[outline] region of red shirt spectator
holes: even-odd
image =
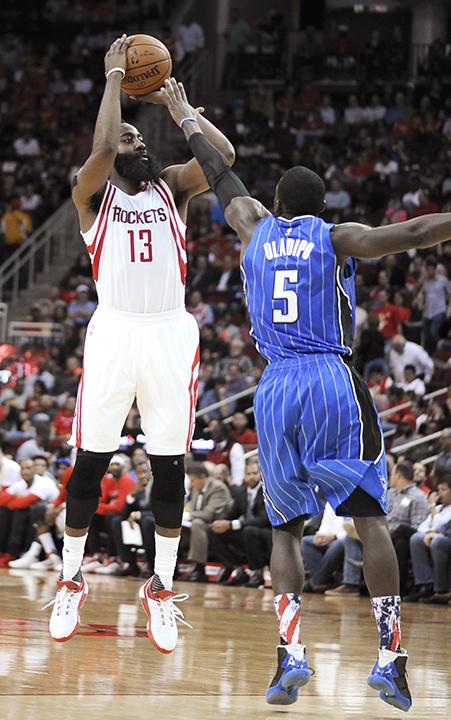
[[[56,414],[53,420],[52,426],[54,435],[59,437],[71,435],[73,417],[75,408],[75,397],[69,397],[66,402],[65,407]]]
[[[384,290],[379,290],[377,305],[374,309],[374,313],[379,317],[379,324],[378,329],[385,338],[391,338],[398,334],[401,320],[398,306],[388,303],[388,293]]]
[[[121,512],[127,496],[135,487],[135,483],[131,476],[123,472],[124,460],[118,455],[114,455],[110,463],[109,471],[103,478],[101,482],[101,496],[96,514],[104,515],[115,512],[117,513]]]

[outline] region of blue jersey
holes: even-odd
[[[288,219],[269,215],[257,225],[242,261],[242,272],[245,295],[251,323],[251,335],[255,339],[257,349],[269,362],[296,357],[301,354],[322,353],[333,353],[350,356],[355,319],[355,259],[348,259],[344,267],[340,267],[332,245],[330,234],[334,225],[326,223],[316,216],[304,215]]]

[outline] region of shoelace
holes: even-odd
[[[180,622],[189,628],[193,629],[191,625],[185,620],[182,610],[176,605],[173,603],[182,602],[188,599],[189,595],[185,593],[180,593],[164,599],[160,599],[159,604],[160,610],[163,617],[163,625],[167,622],[172,625],[172,618],[174,617],[176,621]]]
[[[75,596],[78,592],[72,589],[70,589],[65,586],[57,591],[55,598],[48,603],[42,607],[42,611],[55,604],[56,604],[56,610],[58,615],[65,611],[67,615],[71,609],[71,603]]]

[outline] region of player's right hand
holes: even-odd
[[[132,41],[132,37],[127,37],[125,33],[121,37],[116,39],[111,45],[105,56],[104,63],[105,61],[105,74],[113,68],[120,68],[126,71],[126,52]]]

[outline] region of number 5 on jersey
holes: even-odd
[[[137,253],[135,235],[135,230],[128,230],[130,249],[130,261],[134,264],[137,260],[144,263],[151,262],[153,258],[152,251],[152,234],[150,229],[140,229],[138,233],[138,241],[141,241],[143,250],[139,250],[141,243],[138,247],[138,258]]]
[[[291,269],[289,270],[276,270],[275,275],[273,295],[273,300],[285,300],[283,311],[277,308],[273,308],[273,323],[292,323],[297,321],[299,317],[298,300],[297,290],[286,288],[286,283],[297,285],[298,281],[298,269]]]

